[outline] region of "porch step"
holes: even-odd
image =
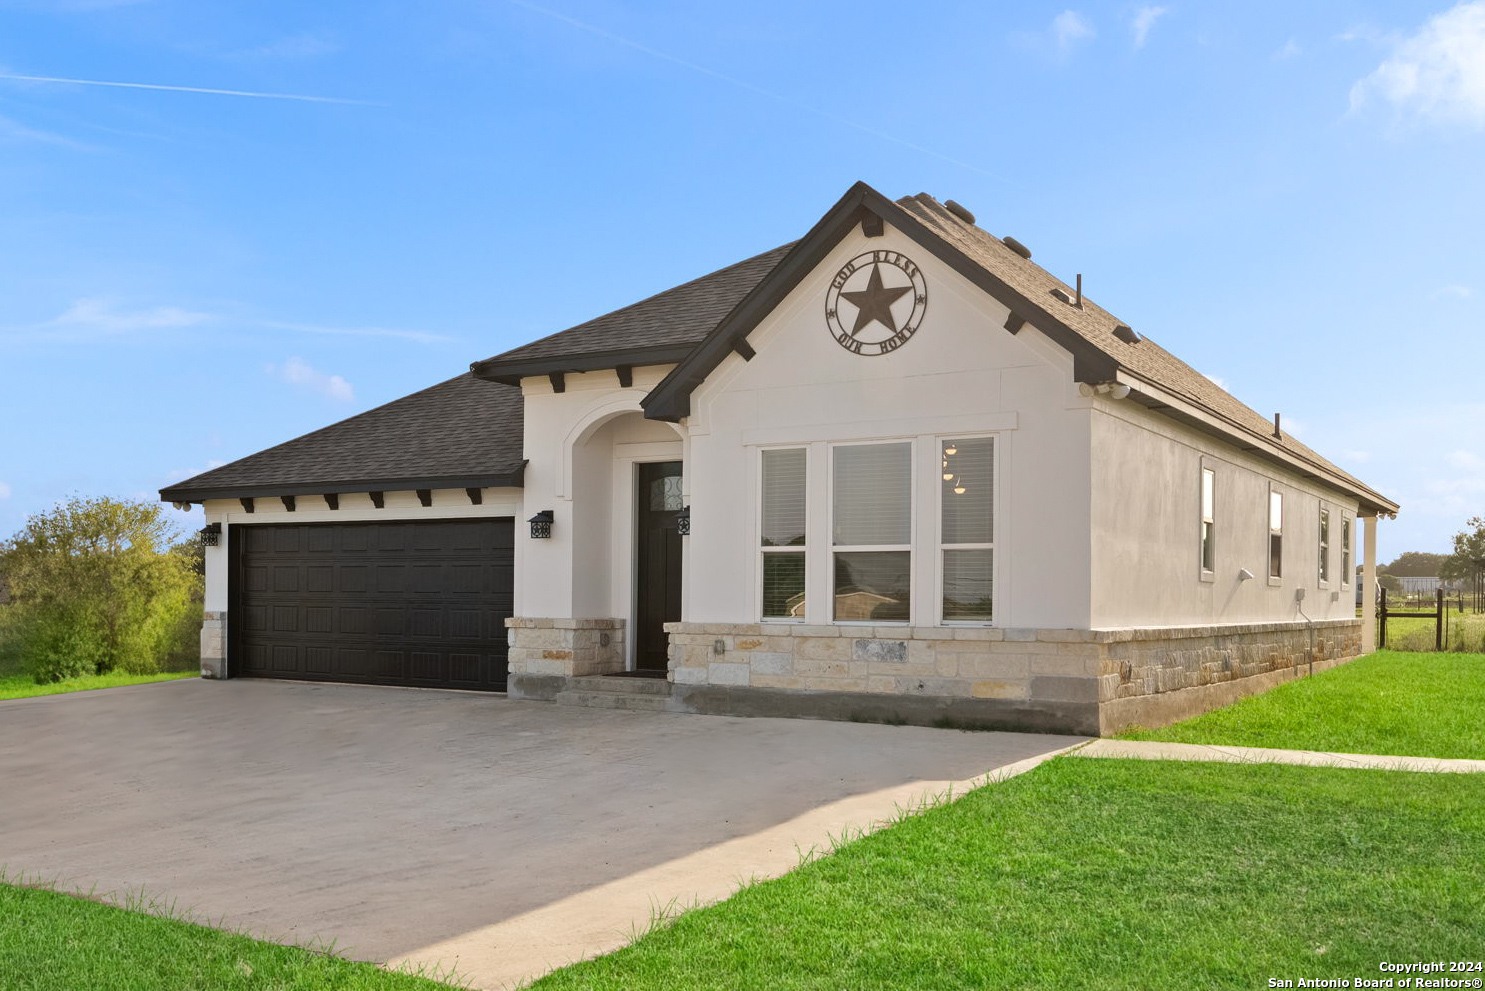
[[[557,694],[554,699],[559,705],[580,706],[619,710],[661,712],[670,710],[671,702],[667,694],[640,694],[627,692],[595,691],[585,691],[568,689]]]
[[[596,676],[582,676],[569,679],[566,691],[595,692],[630,695],[667,696],[671,695],[671,683],[663,678]]]

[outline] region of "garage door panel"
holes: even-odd
[[[507,635],[504,624],[513,607],[513,523],[507,519],[423,523],[273,524],[242,526],[236,542],[237,601],[233,610],[233,674],[503,690],[506,678]]]

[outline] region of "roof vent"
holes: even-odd
[[[1071,305],[1073,302],[1073,296],[1061,287],[1055,287],[1050,290],[1051,295],[1064,303]]]
[[[1005,236],[1001,239],[1005,245],[1013,251],[1022,257],[1029,260],[1032,256],[1030,249],[1014,238],[1009,236]]]
[[[1119,324],[1114,328],[1113,333],[1116,338],[1128,344],[1135,344],[1140,342],[1141,337],[1127,325],[1123,324]]]
[[[971,225],[975,223],[975,217],[973,213],[953,199],[945,200],[944,207],[953,215],[966,223]]]

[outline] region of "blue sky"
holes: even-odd
[[[1480,332],[1485,275],[1485,2],[1021,3],[623,3],[612,0],[216,3],[205,0],[0,0],[0,535],[69,493],[151,496],[161,486],[458,374],[467,364],[798,237],[857,178],[894,197],[924,191],[965,203],[991,233],[1014,235],[1063,278],[1081,271],[1089,295],[1336,461],[1403,504],[1403,515],[1381,526],[1381,559],[1412,549],[1443,551],[1468,516],[1485,513],[1485,403]]]

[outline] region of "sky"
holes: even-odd
[[[619,0],[380,0],[225,3],[208,0],[0,0],[0,536],[69,494],[151,498],[164,486],[456,375],[477,361],[799,237],[858,179],[893,197],[924,191],[965,204],[991,234],[1016,236],[1063,279],[1082,272],[1087,295],[1354,474],[1403,505],[1399,519],[1380,524],[1380,561],[1407,550],[1448,551],[1452,534],[1485,510],[1485,399],[1481,329],[1485,271],[1485,2],[1030,3],[626,3]]]

